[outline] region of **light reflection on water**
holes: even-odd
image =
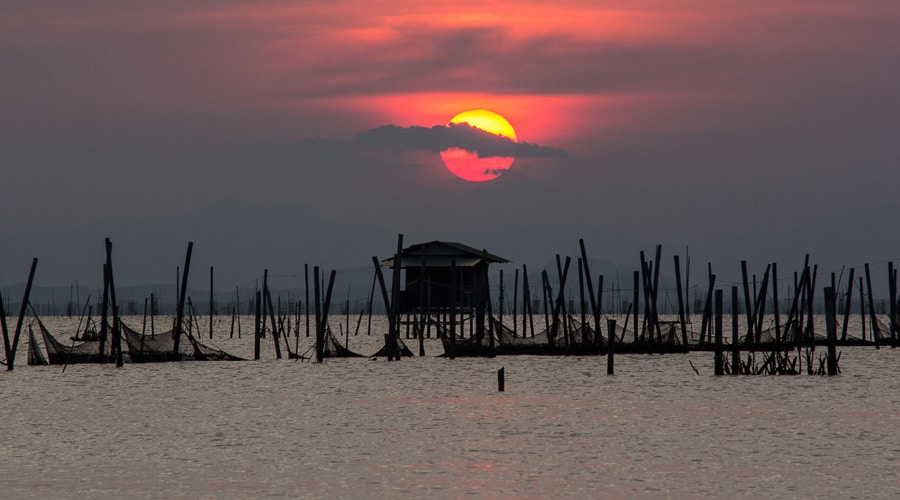
[[[896,462],[900,454],[899,352],[888,348],[842,348],[841,377],[713,377],[713,354],[616,356],[616,376],[607,376],[604,357],[441,359],[438,341],[426,340],[426,355],[393,363],[366,358],[330,360],[321,365],[276,359],[269,338],[260,361],[101,366],[26,367],[21,346],[18,369],[1,376],[4,441],[0,451],[0,486],[8,497],[144,496],[241,498],[269,495],[320,497],[422,496],[455,498],[465,495],[545,497],[677,497],[765,496],[895,497],[900,491]],[[229,321],[222,320],[212,344],[243,356],[252,356],[252,338],[226,339]],[[380,347],[380,335],[350,337],[350,348],[369,355]],[[497,393],[496,371],[505,366],[507,392]],[[66,320],[47,318],[48,327],[62,329]],[[251,317],[242,332],[253,331]],[[417,353],[417,340],[406,342]]]

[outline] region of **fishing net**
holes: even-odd
[[[174,361],[210,361],[214,360],[233,361],[243,360],[224,351],[207,346],[199,342],[193,337],[182,332],[178,352],[174,352],[175,344],[174,329],[154,335],[146,335],[136,331],[122,323],[123,337],[128,345],[130,361],[137,363]]]
[[[105,344],[103,353],[100,352],[100,346],[101,342],[98,340],[78,341],[73,339],[72,344],[68,346],[58,341],[48,330],[39,317],[35,316],[47,354],[47,359],[49,364],[63,364],[96,363],[107,362],[110,358],[109,341]]]

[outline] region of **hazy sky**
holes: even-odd
[[[265,268],[288,275],[307,263],[340,268],[371,265],[371,255],[390,255],[400,232],[408,244],[436,239],[459,241],[525,264],[541,265],[557,253],[575,255],[582,237],[593,256],[633,264],[641,251],[662,243],[667,261],[688,247],[695,263],[711,262],[725,275],[738,276],[742,258],[761,271],[769,261],[796,270],[807,252],[825,270],[900,259],[900,170],[900,4],[895,0],[811,1],[648,1],[474,2],[417,0],[406,2],[175,1],[133,2],[65,0],[0,3],[0,284],[23,282],[32,256],[41,258],[37,282],[49,285],[99,281],[104,236],[113,239],[120,283],[171,282],[188,240],[194,241],[195,267],[216,266],[225,288],[254,279]],[[481,107],[505,115],[523,143],[510,172],[485,184],[457,179],[442,165],[434,133],[456,113]]]

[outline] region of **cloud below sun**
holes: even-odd
[[[448,126],[436,125],[431,127],[415,126],[404,127],[393,125],[387,125],[374,128],[358,133],[353,137],[352,142],[355,146],[364,150],[384,150],[396,153],[423,151],[438,153],[451,148],[457,148],[477,154],[480,158],[499,157],[554,159],[565,158],[570,155],[563,149],[522,142],[515,142],[508,138],[487,132],[466,124],[452,124]]]

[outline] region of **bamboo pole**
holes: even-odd
[[[585,309],[586,307],[584,277],[584,266],[582,258],[578,258],[577,262],[578,264],[579,290],[579,307],[581,326],[581,341],[582,347],[586,347],[588,345],[587,332],[586,313]]]
[[[755,299],[754,310],[753,316],[755,321],[754,330],[755,328],[755,341],[757,345],[761,343],[762,322],[765,314],[765,307],[768,289],[769,274],[772,266],[768,264],[763,276],[762,282]]]
[[[835,289],[831,287],[827,287],[824,291],[825,298],[826,324],[828,350],[827,357],[827,372],[829,376],[837,375],[838,368],[836,348],[836,328],[835,305]]]
[[[124,366],[123,354],[121,344],[121,329],[114,280],[114,276],[111,256],[112,252],[112,243],[108,237],[105,241],[108,272],[108,278],[110,294],[110,299],[113,312],[112,339],[111,354],[115,361],[116,366],[120,368]]]
[[[425,280],[426,276],[425,255],[425,248],[423,244],[421,248],[421,257],[419,281],[420,281],[418,304],[419,314],[418,328],[419,352],[420,357],[425,355],[424,345],[425,329],[425,316],[430,313],[430,311],[424,310],[422,306],[425,299],[426,289],[426,284]],[[432,285],[428,282],[428,288]]]
[[[518,297],[518,289],[519,271],[516,267],[514,275],[514,284],[513,288],[514,292],[513,294],[512,313],[513,335],[518,337],[517,333]],[[524,336],[524,328],[523,330],[523,338]],[[524,312],[524,306],[523,309]]]
[[[108,267],[108,263],[104,261],[103,268],[103,289],[101,309],[101,321],[98,346],[98,358],[105,360],[106,358],[106,349],[108,330],[109,296],[108,276],[109,272]]]
[[[773,305],[773,312],[776,332],[775,339],[775,346],[776,350],[780,350],[780,344],[782,340],[781,333],[780,314],[779,307],[780,309],[778,291],[779,285],[777,275],[777,265],[774,261],[772,264],[772,283]]]
[[[637,271],[633,271],[633,314],[634,319],[633,323],[634,333],[634,343],[637,344],[639,339],[638,330],[638,312],[640,292],[640,273]],[[641,334],[641,339],[643,338],[643,334]]]
[[[279,334],[274,317],[272,305],[272,301],[267,284],[268,270],[265,268],[263,278],[262,298],[263,302],[262,313],[263,317],[262,322],[262,328],[265,329],[265,316],[269,315],[271,319],[271,324],[273,341],[276,352],[276,359],[282,359],[281,346],[280,348]]]
[[[255,311],[254,318],[254,360],[260,360],[261,340],[261,295],[259,290],[256,291],[254,306]]]
[[[185,259],[184,272],[182,277],[177,309],[176,310],[176,321],[174,327],[174,334],[173,357],[177,359],[180,347],[180,339],[182,332],[182,323],[184,315],[184,308],[186,291],[193,244],[193,242],[188,242],[188,245]]]
[[[871,281],[869,264],[865,263],[865,271],[866,283],[868,298],[868,306],[871,324],[871,328],[874,341],[875,339],[876,348],[880,348],[881,340],[881,333],[877,323],[872,290],[872,285]]]
[[[741,260],[741,266],[742,280],[744,296],[745,309],[745,313],[747,321],[747,334],[745,342],[751,347],[754,343],[755,338],[754,327],[755,323],[753,313],[753,308],[751,302],[751,294],[749,289],[747,263],[747,260]]]
[[[310,337],[310,309],[309,286],[309,276],[308,263],[304,263],[304,268],[305,292],[305,317],[306,337]]]
[[[402,266],[403,238],[403,234],[398,234],[397,247],[394,259],[394,265],[392,269],[392,278],[391,297],[392,311],[394,318],[389,333],[390,337],[388,346],[389,354],[388,360],[400,360],[398,340],[399,342],[399,324],[401,309],[399,306],[400,288],[400,277]]]
[[[2,328],[2,334],[4,345],[4,352],[7,363],[8,371],[9,369],[9,364],[8,360],[10,359],[11,347],[4,303],[2,295],[0,293],[0,328]]]
[[[657,334],[658,341],[662,344],[662,335],[659,324],[658,303],[659,281],[661,266],[661,249],[662,245],[658,244],[656,247],[654,263],[654,273],[651,293],[652,295],[652,310],[654,327]]]
[[[533,311],[530,288],[528,280],[527,266],[523,264],[523,307],[522,330],[522,336],[526,338],[527,334],[526,316],[527,314],[527,319],[530,324],[531,335],[532,339],[535,335],[534,328]]]
[[[608,319],[607,323],[608,335],[607,364],[607,375],[614,375],[614,360],[616,321],[615,319]]]
[[[723,342],[722,336],[723,334],[723,316],[723,293],[721,289],[716,289],[715,294],[715,364],[714,368],[716,377],[724,375]]]
[[[713,306],[714,290],[716,279],[716,275],[712,273],[711,262],[708,266],[708,289],[706,299],[704,305],[704,309],[701,324],[701,332],[700,343],[712,341],[712,329],[711,325],[713,316]],[[706,333],[710,333],[709,337]]]
[[[731,293],[732,319],[732,347],[731,370],[731,375],[738,375],[740,366],[739,324],[739,294],[737,286],[731,286]]]
[[[391,299],[388,294],[386,288],[383,275],[381,270],[380,263],[377,256],[372,256],[372,260],[375,270],[376,279],[379,285],[386,313],[389,323],[389,331],[385,338],[385,345],[389,360],[393,355],[390,346],[390,336],[393,329],[394,315],[392,309]]]
[[[483,263],[482,267],[483,280],[482,278],[483,300],[488,320],[487,326],[487,330],[489,349],[489,357],[495,357],[495,337],[493,329],[492,312],[492,303],[490,295],[490,291],[487,265]]]
[[[585,277],[588,290],[588,294],[590,299],[591,311],[594,321],[594,326],[595,342],[599,347],[601,338],[600,321],[600,299],[596,296],[593,287],[592,276],[589,267],[589,263],[583,238],[579,240],[579,244]],[[602,293],[602,286],[600,286],[597,294]]]
[[[845,307],[843,315],[843,320],[841,334],[841,341],[844,342],[847,340],[848,325],[851,307],[852,291],[854,284],[854,268],[850,268],[849,273],[847,291],[845,299]]]
[[[896,323],[896,307],[897,281],[896,272],[893,265],[893,262],[888,262],[889,299],[889,313],[890,317],[889,322],[891,337],[891,343],[892,347],[897,347],[897,331],[898,329]]]
[[[678,255],[674,255],[674,262],[676,277],[676,281],[679,319],[683,346],[685,353],[688,349],[688,342],[686,326],[686,321],[682,287],[680,261]]]
[[[449,323],[450,321],[449,358],[451,359],[455,359],[456,343],[456,322],[457,292],[457,271],[456,260],[451,260],[450,277],[450,313]]]
[[[809,348],[814,351],[815,347],[814,338],[815,340],[814,321],[814,292],[816,287],[817,277],[817,265],[814,265],[807,286],[807,326],[806,330]]]
[[[12,342],[9,347],[7,354],[7,370],[11,372],[14,368],[14,361],[21,332],[22,326],[29,302],[32,285],[34,276],[38,262],[38,258],[33,258],[21,306]],[[8,339],[8,333],[3,338]],[[2,323],[6,325],[5,318]]]
[[[209,308],[208,312],[209,316],[209,328],[208,332],[209,336],[209,339],[213,339],[213,325],[214,303],[213,282],[214,284],[214,270],[213,266],[210,266],[210,281],[209,304]]]

